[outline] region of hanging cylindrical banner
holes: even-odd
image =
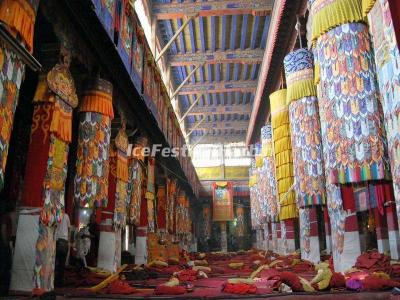
[[[203,207],[202,216],[203,214],[203,225],[204,223],[203,231],[204,237],[207,239],[211,237],[211,212],[210,205],[206,204],[204,204]]]
[[[109,152],[111,132],[111,121],[114,116],[112,102],[112,83],[98,78],[90,81],[84,93],[80,108],[80,120],[78,138],[78,147],[76,165],[76,172],[74,190],[75,201],[82,207],[107,207],[109,163]]]
[[[387,0],[363,0],[364,13],[368,15],[371,36],[373,41],[375,58],[379,88],[382,98],[381,99],[383,110],[388,142],[389,155],[396,201],[398,209],[398,218],[400,221],[400,124],[399,120],[400,116],[400,54],[395,31],[395,17],[391,12],[392,2]]]
[[[244,209],[243,205],[238,205],[236,209],[236,234],[239,238],[244,236],[245,234],[245,226],[244,213]]]
[[[279,202],[280,208],[279,217],[280,221],[297,217],[297,213],[295,199],[295,194],[293,189],[294,179],[291,140],[289,122],[289,113],[286,99],[287,99],[287,89],[283,89],[277,91],[270,95],[271,117],[271,122],[273,129],[274,149],[275,159],[277,191],[279,198]]]
[[[319,83],[318,94],[324,157],[327,176],[326,180],[331,184],[344,183],[350,183],[389,178],[386,143],[379,101],[379,90],[376,82],[374,60],[368,29],[363,20],[361,9],[361,0],[343,1],[313,1],[311,8],[313,15],[313,32],[317,26],[322,35],[316,36],[315,53],[319,71]],[[339,22],[335,22],[335,27],[327,27],[322,18],[332,16],[341,16]],[[342,2],[349,5],[345,10],[335,5]],[[320,2],[325,2],[325,8],[320,8]],[[343,21],[343,16],[351,16]],[[318,19],[322,23],[316,23]]]
[[[167,178],[167,225],[166,223],[167,231],[171,234],[175,233],[174,232],[175,225],[175,209],[177,193],[177,184],[176,179],[173,179]]]
[[[233,206],[233,190],[231,182],[217,182],[213,184],[213,221],[231,221],[234,219]]]
[[[272,130],[271,124],[267,124],[261,128],[262,151],[261,151],[263,158],[263,183],[265,186],[264,200],[266,205],[266,215],[269,220],[277,220],[278,214],[278,208],[276,184],[275,175],[275,161],[273,149]]]
[[[314,75],[313,56],[311,52],[306,49],[302,48],[288,54],[285,58],[284,62],[288,93],[287,96],[287,102],[289,106],[289,115],[290,123],[294,172],[296,185],[295,189],[298,208],[325,203],[325,177],[323,163],[323,153],[322,146],[321,129],[319,117],[318,102],[316,95],[316,88],[314,84]]]
[[[157,229],[162,230],[164,233],[166,229],[166,214],[167,208],[166,191],[165,186],[158,186],[157,193]]]

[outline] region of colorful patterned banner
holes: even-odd
[[[206,204],[204,204],[203,207],[203,213],[202,211],[203,219],[203,225],[204,223],[203,231],[204,237],[207,239],[211,237],[211,212],[210,205]]]
[[[213,183],[213,221],[231,221],[234,219],[233,206],[233,192],[232,183],[228,182],[219,182],[217,183]]]
[[[380,92],[382,96],[382,102],[385,124],[387,135],[390,161],[397,207],[398,219],[400,223],[400,119],[400,55],[395,32],[392,16],[389,7],[389,0],[377,0],[368,15],[369,24],[374,46],[375,60],[377,68],[377,74]]]
[[[378,98],[378,89],[376,81],[372,50],[367,27],[360,23],[351,23],[337,27],[320,37],[316,45],[316,54],[320,69],[319,105],[325,165],[328,176],[327,181],[333,184],[340,183],[347,183],[382,179],[387,178],[389,168],[386,159],[386,144]]]
[[[130,203],[128,217],[129,223],[138,226],[140,221],[140,206],[142,189],[143,171],[143,167],[141,163],[138,159],[133,158],[130,162],[130,180],[132,187],[131,186]]]
[[[75,178],[74,192],[75,202],[82,207],[107,207],[109,161],[109,154],[111,131],[111,119],[113,118],[112,95],[112,84],[102,79],[97,79],[90,82],[84,95],[80,109],[80,118],[76,166],[77,170]]]
[[[12,128],[15,110],[18,102],[20,88],[25,72],[25,66],[21,61],[16,54],[9,50],[3,42],[0,42],[0,119],[0,192],[3,188],[4,182],[4,175],[5,171]],[[1,12],[1,5],[0,10]]]
[[[173,179],[167,178],[167,223],[166,228],[167,226],[167,231],[171,234],[173,234],[175,230],[174,231],[175,225],[175,209],[177,193],[177,183],[176,179]]]
[[[239,237],[243,237],[245,234],[245,228],[244,211],[244,207],[240,205],[236,207],[236,221],[237,219],[236,226],[236,236]]]
[[[299,49],[288,54],[285,58],[284,63],[287,82],[287,89],[292,92],[288,97],[290,123],[294,171],[296,185],[295,189],[298,208],[325,203],[325,185],[320,120],[319,122],[318,100],[316,97],[316,89],[314,83],[314,75],[313,56],[311,52],[306,49]]]
[[[151,156],[148,160],[147,177],[147,188],[146,192],[145,197],[147,201],[147,208],[148,228],[148,232],[154,232],[155,230],[155,219],[154,221],[155,215],[154,203],[155,197],[155,158]]]
[[[300,208],[299,211],[299,218],[300,230],[301,248],[308,254],[309,254],[311,250],[310,245],[311,247],[310,240],[311,225],[310,222],[310,208]]]

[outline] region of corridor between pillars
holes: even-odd
[[[393,3],[390,4],[388,0],[363,0],[363,13],[368,16],[369,26],[372,39],[374,46],[375,61],[377,69],[377,75],[387,135],[390,163],[391,167],[395,198],[397,206],[397,220],[400,216],[400,125],[400,84],[399,80],[400,74],[400,55],[393,20],[392,12],[390,8],[393,8]],[[391,249],[398,249],[398,238],[389,239]],[[395,251],[391,258],[398,257],[398,251]]]
[[[292,229],[292,219],[297,219],[298,215],[296,207],[296,202],[294,188],[294,178],[292,152],[289,119],[289,114],[287,102],[287,89],[283,89],[270,94],[271,116],[271,122],[273,129],[274,149],[275,159],[277,192],[280,206],[279,219],[281,222],[281,244],[282,254],[286,254],[295,251],[295,246],[294,235],[287,238],[285,229],[286,225]]]
[[[303,245],[302,250],[302,258],[318,263],[320,255],[318,232],[318,228],[316,224],[312,227],[309,222],[317,223],[315,206],[325,205],[325,184],[321,135],[321,128],[319,118],[318,102],[316,88],[314,84],[314,71],[313,56],[311,52],[306,49],[302,48],[288,54],[284,60],[284,65],[287,84],[287,103],[289,106],[289,112],[291,139],[293,155],[293,165],[295,180],[295,188],[297,208],[300,209],[300,239]]]
[[[359,183],[367,187],[366,181],[375,180],[389,179],[389,171],[385,136],[379,106],[379,95],[376,79],[373,53],[368,28],[364,23],[361,0],[345,0],[339,1],[317,0],[309,0],[312,20],[312,42],[314,49],[316,69],[315,80],[317,85],[324,156],[324,163],[326,175],[328,195],[328,205],[332,226],[332,235],[339,235],[334,247],[335,270],[343,271],[351,267],[360,253],[361,245],[352,185],[341,186],[342,196],[337,189],[339,185]],[[337,234],[336,230],[340,230],[344,225],[345,230],[344,235]]]
[[[70,59],[69,55],[65,54],[63,63],[55,65],[48,74],[40,76],[39,81],[33,101],[34,107],[32,127],[25,174],[24,189],[22,199],[25,210],[20,214],[17,232],[16,249],[13,262],[13,271],[11,283],[11,290],[31,290],[33,277],[35,287],[48,291],[54,289],[55,240],[54,235],[55,228],[62,218],[64,203],[65,182],[67,175],[67,164],[69,147],[72,137],[72,117],[73,109],[77,107],[78,103],[74,82],[69,70]]]

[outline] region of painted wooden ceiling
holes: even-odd
[[[205,0],[201,1],[183,0],[152,0],[152,13],[157,19],[158,33],[162,43],[167,44],[189,16],[197,14],[173,42],[167,53],[167,62],[170,66],[176,89],[196,66],[201,66],[191,77],[178,94],[178,100],[182,116],[199,96],[201,98],[185,118],[186,133],[190,133],[190,143],[224,143],[244,141],[246,135],[259,74],[268,34],[273,0]]]

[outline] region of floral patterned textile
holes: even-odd
[[[310,252],[310,233],[311,229],[310,222],[310,208],[300,208],[299,211],[299,219],[300,229],[301,247],[308,255]]]
[[[263,161],[262,174],[260,182],[264,185],[265,188],[264,199],[266,207],[266,216],[271,220],[277,219],[278,215],[278,210],[279,204],[277,201],[277,196],[275,176],[275,164],[273,151],[272,128],[270,124],[268,124],[261,128],[262,150]]]
[[[55,260],[56,248],[55,231],[55,227],[50,227],[45,225],[41,222],[39,222],[39,234],[38,239],[36,245],[36,253],[33,279],[35,288],[40,288],[46,291],[50,291],[54,289],[54,278]]]
[[[296,192],[297,208],[301,208],[309,205],[324,204],[325,196],[325,184],[322,147],[318,106],[318,101],[314,84],[313,56],[311,52],[306,49],[300,49],[290,53],[285,57],[284,64],[288,91],[292,91],[291,96],[296,96],[301,98],[289,97],[289,93],[287,100],[289,104],[289,113],[294,171],[296,186],[295,188]]]
[[[130,179],[132,187],[131,188],[130,200],[129,211],[129,223],[138,226],[140,221],[140,210],[141,194],[142,188],[143,172],[143,168],[139,160],[135,159],[132,159],[130,165],[130,175],[131,179]]]
[[[0,191],[2,190],[4,183],[4,174],[6,166],[9,144],[13,123],[14,115],[18,100],[20,87],[25,73],[25,66],[21,61],[16,54],[11,51],[5,46],[3,42],[0,42]]]
[[[388,165],[386,159],[386,145],[378,99],[378,92],[370,40],[367,27],[360,23],[350,23],[336,27],[320,37],[317,42],[315,51],[320,68],[319,104],[325,166],[328,175],[327,180],[331,184],[357,182],[382,179],[388,176]]]
[[[110,117],[99,113],[91,112],[80,113],[79,136],[78,136],[77,167],[77,171],[75,179],[75,201],[83,207],[87,205],[91,207],[103,207],[107,206],[109,162],[109,153],[111,130],[111,122]]]
[[[325,204],[325,183],[323,161],[323,153],[318,108],[318,99],[315,97],[305,97],[291,103],[289,107],[292,147],[294,171],[296,186],[296,199],[298,208],[310,205]]]
[[[397,207],[398,217],[400,222],[400,125],[400,55],[397,43],[394,26],[388,0],[377,0],[375,4],[368,15],[371,34],[373,40],[376,66],[377,66],[377,74],[379,86],[382,97],[382,103],[388,142],[389,154]]]
[[[175,179],[173,179],[167,178],[167,226],[167,230],[171,235],[172,233],[173,235],[175,226],[174,227],[175,221],[175,210],[177,191],[177,183]]]

